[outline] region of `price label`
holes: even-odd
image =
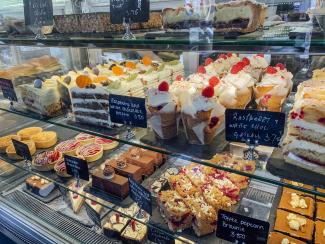
[[[262,111],[250,110],[230,109],[226,109],[226,141],[242,142],[246,142],[249,138],[250,142],[254,142],[257,140],[259,145],[262,145],[274,147],[278,147],[284,132],[285,120],[285,113]]]
[[[109,97],[109,110],[110,118],[112,122],[117,123],[138,127],[147,128],[147,116],[146,112],[145,99],[141,98],[125,96],[115,95],[111,94]]]
[[[249,244],[247,243],[266,244],[267,242],[269,230],[269,223],[261,220],[251,218],[241,215],[234,213],[228,212],[223,210],[219,210],[218,215],[218,219],[217,224],[218,228],[216,233],[217,237],[234,243]]]
[[[89,172],[88,165],[87,161],[86,161],[82,159],[66,155],[64,155],[64,158],[68,174],[74,176],[77,180],[78,178],[84,180],[89,181]]]
[[[143,22],[147,22],[149,19],[150,8],[150,4],[149,0],[110,0],[110,20],[112,24],[122,24],[124,19],[126,23],[130,20],[133,23]]]
[[[19,141],[12,139],[13,144],[17,155],[25,159],[26,160],[32,161],[32,158],[28,145]]]
[[[162,244],[175,244],[175,239],[171,236],[166,234],[166,233],[161,231],[159,228],[155,228],[150,226],[148,226],[149,228],[148,235],[148,239],[153,242],[155,243]],[[170,234],[172,235],[172,233]]]
[[[24,0],[24,7],[25,25],[37,26],[41,27],[42,26],[46,26],[53,25],[53,7],[52,0]]]
[[[1,78],[0,79],[0,86],[2,90],[3,96],[7,99],[11,101],[15,101],[16,102],[18,101],[17,98],[12,81],[7,79]]]
[[[129,182],[129,195],[138,205],[141,209],[145,211],[149,214],[152,215],[152,210],[151,193],[146,189],[135,181],[132,177],[129,176],[128,178]]]

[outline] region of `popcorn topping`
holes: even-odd
[[[294,208],[302,208],[304,209],[308,207],[305,200],[295,193],[291,193],[291,198],[290,205]]]
[[[289,213],[287,217],[288,223],[290,228],[297,231],[301,229],[301,228],[307,224],[307,222],[305,218],[300,217],[295,214]]]

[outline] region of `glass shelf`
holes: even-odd
[[[54,34],[48,35],[46,39],[37,39],[32,35],[27,35],[5,36],[0,37],[0,45],[34,46],[45,47],[43,46],[54,47],[72,47],[122,49],[120,48],[150,50],[171,50],[194,51],[217,50],[236,50],[236,52],[243,51],[277,53],[285,54],[291,53],[304,52],[305,47],[310,46],[310,53],[318,53],[325,49],[325,40],[322,33],[314,34],[306,32],[290,34],[287,29],[279,28],[278,33],[273,31],[268,35],[269,30],[259,31],[253,33],[240,36],[232,36],[226,37],[218,33],[214,33],[213,37],[198,39],[193,32],[172,32],[158,31],[145,33],[141,32],[135,33],[137,40],[122,40],[121,35],[106,33],[82,34]],[[310,41],[307,36],[311,37]]]
[[[325,193],[300,187],[295,185],[284,182],[277,176],[271,173],[266,170],[268,164],[266,159],[265,164],[262,168],[257,170],[253,174],[230,168],[224,167],[220,165],[212,163],[205,159],[203,154],[199,155],[201,150],[198,150],[199,153],[194,156],[191,150],[185,153],[169,147],[168,149],[164,146],[159,147],[146,144],[140,141],[147,133],[147,129],[135,128],[136,138],[131,140],[126,138],[127,132],[126,128],[117,130],[111,129],[103,129],[92,126],[71,123],[71,120],[63,116],[54,118],[42,118],[32,113],[28,112],[12,110],[7,107],[2,105],[0,108],[1,111],[5,111],[10,113],[37,120],[63,128],[86,133],[117,141],[121,143],[146,149],[164,154],[174,158],[180,159],[216,168],[228,172],[240,175],[266,183],[289,188],[307,193],[314,194],[325,198]],[[290,173],[287,169],[280,178],[286,178],[317,187],[324,188],[322,178],[311,178],[306,182],[305,176],[300,177],[296,174],[290,178]],[[228,152],[231,146],[227,145],[226,150],[221,150],[220,152]],[[120,134],[118,139],[113,136]],[[238,150],[244,150],[240,146]],[[239,147],[234,146],[235,150]],[[201,148],[197,145],[197,149]],[[271,151],[272,154],[273,149]]]

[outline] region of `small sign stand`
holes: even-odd
[[[125,139],[128,140],[134,139],[135,138],[135,134],[133,129],[129,126],[127,126],[127,134],[125,135]]]
[[[127,18],[123,18],[123,25],[125,28],[125,33],[122,38],[124,40],[135,40],[136,38],[131,31],[131,26],[130,28],[131,20],[129,17],[127,22],[126,19]]]
[[[246,142],[246,146],[247,144],[249,148],[246,150],[244,150],[244,159],[247,160],[254,160],[257,168],[261,168],[261,165],[259,160],[260,156],[257,151],[256,148],[259,144],[258,145],[258,140],[255,140],[252,144],[250,139],[247,139]]]

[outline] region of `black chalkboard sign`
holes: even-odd
[[[28,145],[22,142],[12,139],[13,144],[17,155],[25,159],[26,160],[32,161],[32,158]]]
[[[138,127],[147,128],[147,117],[146,112],[145,99],[141,98],[126,96],[115,95],[111,94],[109,97],[109,108],[110,118],[112,122],[117,123]]]
[[[167,235],[165,232],[163,232],[157,227],[148,226],[148,239],[152,242],[160,244],[175,244],[175,239],[172,237],[174,236]],[[172,235],[172,233],[170,234]]]
[[[142,22],[146,22],[149,20],[150,4],[149,0],[110,0],[110,20],[112,24],[122,24],[124,19],[127,24],[130,20],[133,23]]]
[[[217,237],[234,243],[243,243],[266,244],[267,242],[269,230],[269,223],[261,220],[251,218],[241,215],[234,213],[228,212],[223,210],[219,210],[218,215],[217,227],[218,226],[216,233]]]
[[[226,109],[226,141],[245,142],[249,139],[251,142],[255,142],[257,140],[259,145],[263,145],[267,146],[278,147],[284,132],[285,120],[285,113],[262,111],[250,110],[230,109]]]
[[[149,214],[152,215],[152,210],[151,193],[146,189],[135,181],[132,177],[129,176],[128,178],[129,182],[129,195],[138,205],[141,209],[145,211]]]
[[[2,90],[3,96],[11,101],[13,101],[17,102],[17,98],[12,81],[7,79],[1,78],[0,79],[0,86]]]
[[[66,155],[64,155],[64,158],[68,174],[73,176],[76,178],[82,179],[88,181],[89,181],[89,172],[88,165],[87,161],[86,161],[82,159]]]
[[[24,0],[24,9],[25,25],[36,26],[40,26],[38,27],[53,25],[53,7],[52,0]]]

